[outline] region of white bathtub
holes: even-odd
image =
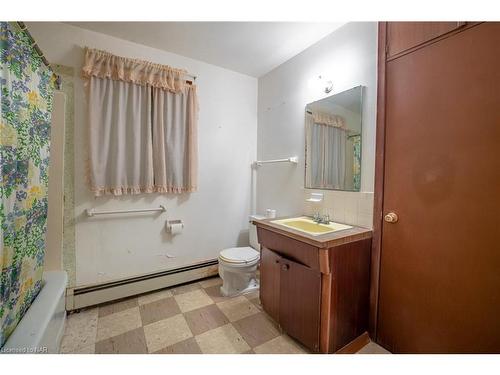
[[[67,284],[67,272],[59,271],[44,272],[42,289],[16,328],[14,332],[10,335],[5,344],[1,349],[1,353],[59,353],[60,344],[64,329],[66,316],[65,303],[65,292]]]

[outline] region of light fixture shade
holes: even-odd
[[[330,93],[333,89],[333,82],[331,80],[327,80],[329,81],[326,81],[324,91],[326,93]]]
[[[321,75],[319,75],[318,78],[319,82],[325,93],[330,93],[333,89],[333,84],[332,80],[328,79],[328,78]]]

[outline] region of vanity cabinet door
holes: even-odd
[[[281,326],[286,333],[299,341],[314,352],[319,352],[320,325],[321,273],[318,271],[287,259],[281,257],[280,264],[280,278],[279,321]]]
[[[281,258],[279,255],[263,246],[261,253],[260,276],[260,299],[264,310],[273,319],[279,323],[280,284],[280,262]]]

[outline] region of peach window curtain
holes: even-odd
[[[85,61],[82,73],[88,92],[89,134],[88,183],[95,196],[106,194],[117,195],[147,193],[178,193],[195,191],[197,187],[197,114],[198,110],[196,86],[187,83],[184,79],[186,71],[144,61],[116,56],[106,52],[87,48],[85,52]]]
[[[318,112],[310,112],[306,111],[305,119],[306,129],[306,160],[307,164],[306,175],[306,186],[322,189],[344,189],[346,170],[346,163],[345,159],[347,135],[345,118],[337,115]]]

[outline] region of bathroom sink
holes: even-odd
[[[318,235],[331,233],[352,228],[352,226],[347,225],[334,222],[330,222],[329,224],[319,224],[314,222],[311,218],[303,216],[303,217],[290,218],[271,221],[273,223],[278,224],[312,235]]]

